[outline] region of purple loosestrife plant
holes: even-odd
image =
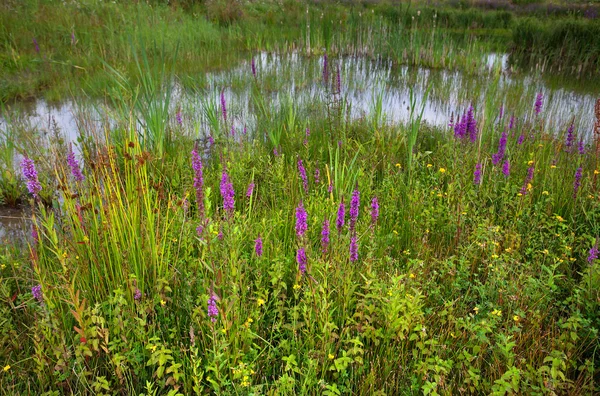
[[[543,95],[541,91],[537,94],[534,107],[536,116],[537,116],[541,113],[543,104]]]
[[[302,247],[297,250],[296,261],[297,259],[298,269],[302,276],[303,275],[305,274],[306,270],[307,262],[307,258],[306,254],[305,249],[306,248]]]
[[[204,214],[204,199],[203,186],[204,182],[203,177],[203,165],[200,157],[195,147],[191,152],[192,158],[192,167],[194,175],[193,185],[196,191],[196,201],[198,208],[198,210],[201,216]]]
[[[504,131],[501,136],[500,140],[499,141],[497,153],[496,153],[492,155],[492,159],[493,165],[495,165],[499,164],[502,160],[505,154],[507,141],[507,136],[508,138],[506,131]]]
[[[215,295],[211,294],[208,300],[207,305],[207,312],[209,319],[210,317],[211,322],[215,323],[219,314],[219,311],[217,305],[217,299]]]
[[[525,177],[524,183],[520,191],[520,194],[524,196],[525,195],[527,194],[529,189],[529,185],[533,179],[534,173],[534,166],[530,166],[528,169],[526,179]]]
[[[371,219],[372,225],[376,225],[379,215],[379,204],[378,199],[376,196],[372,198],[371,205]]]
[[[25,156],[21,163],[22,172],[26,180],[26,184],[29,192],[33,195],[34,199],[39,199],[39,192],[43,189],[38,179],[38,175],[36,170],[34,161],[29,158]]]
[[[223,206],[225,210],[229,216],[233,213],[235,206],[235,199],[234,201],[235,194],[233,186],[228,175],[224,169],[222,176],[220,186],[220,190],[223,200]]]
[[[575,140],[574,129],[574,125],[575,124],[571,123],[568,129],[566,138],[565,142],[565,146],[569,152],[570,152]]]
[[[577,195],[579,189],[581,185],[582,173],[582,167],[579,167],[576,171],[574,178],[573,191],[573,198],[575,199]]]
[[[302,182],[303,188],[306,194],[307,192],[308,194],[308,181],[306,171],[306,169],[304,168],[302,160],[299,158],[297,163],[298,169]]]
[[[514,115],[511,115],[511,117],[509,123],[509,130],[512,130],[514,127],[515,123],[515,119]]]
[[[43,302],[43,295],[42,288],[40,284],[37,285],[32,287],[31,290],[33,297],[39,302]]]
[[[76,158],[71,146],[70,146],[68,155],[67,156],[67,162],[71,170],[71,173],[74,178],[77,182],[82,182],[85,178],[80,169],[79,164]]]
[[[458,117],[454,126],[454,134],[457,139],[462,139],[465,137],[466,131],[466,115],[463,114],[461,117]]]
[[[350,206],[350,231],[354,231],[357,220],[359,214],[360,200],[360,193],[357,187],[355,190],[353,191]]]
[[[226,102],[224,93],[224,89],[222,90],[221,91],[220,98],[221,102],[221,106],[222,116],[224,121],[227,122],[227,113]]]
[[[481,183],[482,171],[482,167],[481,163],[477,163],[475,168],[474,175],[474,184],[476,185],[480,185]]]
[[[500,121],[503,117],[504,113],[504,108],[502,103],[499,110],[499,114],[498,118]]]
[[[307,230],[307,213],[301,201],[299,205],[296,209],[296,223],[295,228],[296,234],[299,239],[303,238]]]
[[[509,177],[510,175],[510,164],[508,159],[506,159],[503,164],[502,168],[502,172],[505,177]]]
[[[141,299],[142,295],[141,290],[138,288],[136,288],[134,294],[134,299],[135,301],[139,301]]]
[[[255,185],[255,183],[253,182],[251,182],[248,187],[246,194],[246,197],[249,198],[252,196]]]
[[[257,256],[257,257],[261,257],[263,253],[263,242],[261,237],[259,236],[255,241],[255,252]]]
[[[598,259],[599,255],[598,243],[598,239],[597,237],[594,246],[589,250],[589,254],[587,260],[590,265],[593,264],[594,261]]]
[[[338,234],[340,234],[342,230],[345,223],[345,205],[342,198],[342,200],[339,206],[337,214],[336,223],[336,227],[338,231]]]
[[[351,238],[349,250],[350,262],[356,262],[358,259],[358,249],[357,238],[354,234]]]
[[[179,109],[176,113],[176,118],[177,124],[181,127],[183,124],[182,114],[180,110]]]
[[[323,223],[321,234],[321,245],[322,251],[323,253],[327,253],[329,244],[330,242],[330,225],[329,220],[325,219]]]
[[[583,140],[584,139],[580,139],[578,145],[578,151],[580,155],[585,155],[586,151],[585,146]]]
[[[517,143],[518,145],[522,145],[524,141],[525,136],[523,134],[519,136]]]
[[[477,139],[477,123],[474,117],[474,110],[472,105],[471,105],[468,110],[467,115],[466,128],[466,132],[471,142],[475,142]]]
[[[316,184],[320,184],[320,172],[319,168],[316,168],[314,174],[315,185]]]

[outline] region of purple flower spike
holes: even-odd
[[[136,288],[134,294],[134,300],[139,301],[141,299],[142,295],[141,290],[138,288]]]
[[[598,239],[597,237],[594,245],[589,251],[589,255],[587,259],[587,260],[590,265],[593,264],[594,261],[598,259],[599,255],[598,243]]]
[[[575,140],[574,129],[574,125],[572,122],[568,129],[565,143],[565,147],[567,147],[567,151],[569,151],[570,152]]]
[[[495,165],[499,164],[502,160],[504,156],[506,148],[507,140],[507,134],[505,130],[501,135],[501,139],[499,141],[498,149],[497,153],[493,154],[492,157],[492,161],[493,165]]]
[[[477,123],[474,117],[473,113],[474,111],[473,106],[470,106],[467,113],[467,118],[466,131],[468,135],[471,142],[475,142],[477,139]]]
[[[575,199],[577,195],[577,193],[579,189],[581,184],[582,174],[582,167],[579,167],[576,171],[574,178],[573,191],[573,198]]]
[[[227,115],[226,102],[224,93],[224,89],[223,89],[220,94],[221,106],[222,116],[224,121],[227,122]]]
[[[499,117],[498,117],[500,121],[503,117],[504,113],[504,108],[502,103],[499,110]]]
[[[481,175],[482,170],[482,166],[481,163],[477,163],[475,168],[474,175],[474,184],[476,185],[480,185],[481,183],[481,179],[482,173]]]
[[[586,151],[585,146],[583,140],[584,139],[580,139],[578,145],[578,151],[580,155],[585,155]]]
[[[520,135],[517,142],[518,145],[522,145],[524,141],[525,136],[524,135]]]
[[[227,173],[223,171],[221,180],[220,187],[221,194],[223,198],[223,206],[226,212],[230,215],[233,213],[235,206],[235,202],[234,198],[235,194],[233,186]]]
[[[301,159],[298,159],[298,163],[297,164],[299,173],[302,180],[303,187],[305,192],[308,193],[308,181],[306,171],[304,167]]]
[[[534,166],[532,166],[528,168],[527,175],[524,181],[524,183],[520,191],[521,195],[525,196],[528,192],[528,189],[529,185],[533,179],[534,173]]]
[[[379,206],[378,199],[376,196],[372,198],[371,205],[371,221],[374,226],[377,222],[379,215]]]
[[[254,78],[258,77],[257,76],[256,65],[254,57],[252,57],[251,62],[251,70]]]
[[[182,114],[180,110],[179,109],[176,113],[176,120],[179,126],[181,127],[183,124]]]
[[[72,147],[70,147],[69,152],[67,156],[67,162],[70,168],[71,168],[71,172],[74,178],[77,182],[82,182],[85,178],[80,169],[78,161],[76,160],[74,152],[72,151]]]
[[[31,290],[33,297],[39,302],[43,302],[43,295],[42,288],[40,284],[37,285],[32,287]]]
[[[535,103],[535,114],[538,115],[540,114],[542,110],[543,100],[543,95],[541,91],[537,94],[537,95]]]
[[[316,184],[320,184],[320,172],[319,168],[316,168],[314,174],[315,185]]]
[[[359,214],[360,200],[360,193],[357,187],[353,192],[350,205],[350,227],[351,231],[354,231],[357,220]]]
[[[338,235],[342,230],[345,223],[345,205],[343,201],[343,199],[339,206],[337,214],[336,225],[337,231],[338,229]]]
[[[215,323],[219,314],[219,309],[218,311],[216,296],[212,293],[208,300],[207,305],[207,312],[211,322]]]
[[[502,172],[505,177],[509,177],[510,173],[510,164],[508,159],[507,158],[503,164],[502,168]]]
[[[248,187],[246,195],[247,198],[250,198],[252,196],[255,185],[255,183],[253,182],[251,182]]]
[[[514,115],[512,115],[509,122],[509,128],[511,131],[514,127],[515,123],[515,119]]]
[[[25,156],[21,163],[22,172],[24,177],[25,177],[28,190],[33,196],[35,199],[39,198],[39,192],[43,189],[38,179],[38,175],[36,170],[34,161],[29,158]]]
[[[194,180],[193,184],[196,191],[196,204],[197,202],[199,212],[201,216],[204,214],[204,205],[203,182],[203,165],[199,155],[196,149],[191,151],[192,157],[192,168],[194,172]]]
[[[263,253],[263,242],[261,237],[259,236],[255,241],[255,252],[258,257],[261,257]]]
[[[298,265],[298,268],[302,276],[306,272],[307,260],[306,252],[304,247],[302,247],[298,249],[296,257]]]
[[[329,220],[325,219],[323,223],[321,234],[321,245],[323,253],[327,252],[330,241],[330,225]]]
[[[351,238],[350,246],[349,251],[350,249],[350,261],[355,263],[358,259],[358,251],[357,238],[354,234]]]
[[[296,222],[295,229],[297,237],[300,239],[304,236],[307,230],[307,213],[301,201],[299,205],[296,209]]]

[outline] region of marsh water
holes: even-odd
[[[171,115],[169,122],[176,123],[175,113],[179,113],[181,122],[190,133],[199,135],[207,133],[208,123],[204,116],[203,105],[207,98],[218,104],[219,93],[223,90],[228,106],[228,112],[235,128],[246,128],[252,133],[258,129],[252,110],[252,89],[258,83],[263,95],[274,109],[283,101],[292,101],[297,108],[305,109],[325,103],[333,96],[344,101],[351,118],[370,117],[377,111],[382,121],[388,123],[409,123],[411,95],[419,108],[423,104],[423,122],[432,126],[446,128],[452,116],[462,113],[471,104],[480,118],[486,105],[493,107],[492,122],[499,124],[499,113],[501,105],[506,118],[513,115],[523,122],[533,118],[535,96],[541,91],[544,97],[543,112],[538,122],[545,123],[545,129],[564,133],[572,122],[579,137],[585,139],[590,137],[594,123],[594,103],[600,95],[600,89],[557,79],[544,80],[539,76],[526,73],[515,73],[510,66],[507,54],[486,54],[481,66],[473,73],[397,65],[392,62],[355,57],[329,59],[327,77],[323,74],[323,57],[306,57],[296,53],[283,55],[267,53],[255,54],[256,77],[253,73],[250,59],[227,70],[211,73],[196,79],[199,89],[189,89],[175,80],[170,101]],[[53,103],[41,99],[9,106],[0,117],[0,131],[4,137],[13,136],[40,141],[56,138],[73,143],[76,151],[78,136],[101,132],[115,124],[117,117],[111,106],[104,103],[74,99]],[[0,239],[21,237],[24,223],[22,211],[12,208],[0,208]],[[143,121],[138,121],[138,127],[144,128]],[[329,78],[330,84],[324,84],[324,78]],[[336,87],[339,74],[339,93]]]

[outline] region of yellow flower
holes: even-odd
[[[532,160],[531,160],[526,163],[529,165],[533,165],[534,161]]]
[[[550,168],[552,169],[556,169],[557,168],[556,165],[551,165]]]
[[[439,169],[440,173],[445,173],[446,171],[446,169],[445,168],[441,168]]]
[[[564,222],[564,218],[560,217],[562,216],[556,215],[556,219],[560,222]]]
[[[430,168],[434,165],[431,164],[427,164],[427,168]]]
[[[410,273],[409,277],[412,279],[414,279],[416,277],[414,273]]]
[[[398,235],[398,232],[395,230],[393,230],[393,233],[397,235]]]
[[[401,168],[401,164],[400,163],[396,163],[395,166],[399,168]]]
[[[88,241],[89,243],[89,238],[86,236],[88,235],[84,236],[83,241],[87,243]]]
[[[224,328],[222,329],[221,330],[222,334],[226,334],[227,330]]]
[[[532,190],[533,187],[531,183],[528,183],[527,185],[527,189],[528,191]]]
[[[492,257],[492,259],[496,259],[500,257],[496,254],[494,254],[490,257]]]
[[[549,192],[548,191],[544,191],[543,190],[542,195],[549,195]]]
[[[161,299],[160,304],[162,305],[160,306],[165,306],[166,305],[166,301]]]
[[[473,308],[473,311],[477,314],[479,310],[479,309],[477,306]]]
[[[517,322],[521,319],[519,317],[518,315],[514,315],[513,318],[514,321]]]
[[[539,144],[538,147],[543,147],[543,144]]]
[[[259,307],[265,304],[265,300],[261,298],[258,298],[257,301],[257,303]]]
[[[491,314],[496,316],[501,317],[502,315],[502,311],[500,310],[494,309]]]
[[[594,170],[594,173],[595,175],[600,174],[600,171],[598,170]]]
[[[510,248],[506,248],[505,251],[505,252],[510,253],[512,252],[512,248],[508,247]]]
[[[437,195],[438,197],[442,197],[444,196],[440,193],[438,193]]]
[[[302,287],[298,284],[296,284],[293,286],[294,290],[297,290],[301,288]]]
[[[3,371],[5,372],[9,371],[11,367],[10,365],[6,365],[5,367],[4,365]]]
[[[550,252],[546,249],[545,248],[542,252],[543,254],[548,255],[549,253]]]
[[[520,193],[517,193],[517,196],[522,196],[522,193],[518,192]]]
[[[329,355],[328,353],[328,357],[331,361],[332,360],[336,357],[334,355],[330,353]]]

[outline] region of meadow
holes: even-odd
[[[334,395],[475,394],[588,395],[600,393],[598,360],[600,316],[600,163],[600,89],[588,78],[598,71],[597,57],[565,48],[594,45],[594,39],[532,33],[536,29],[593,29],[597,22],[570,15],[550,17],[507,10],[378,4],[321,4],[254,2],[105,3],[34,1],[0,4],[0,62],[3,66],[0,153],[0,204],[25,217],[14,234],[0,237],[0,394],[191,395]],[[69,102],[74,128],[65,131],[52,116],[43,130],[17,98]],[[519,63],[519,37],[525,26],[536,41],[525,62]]]

